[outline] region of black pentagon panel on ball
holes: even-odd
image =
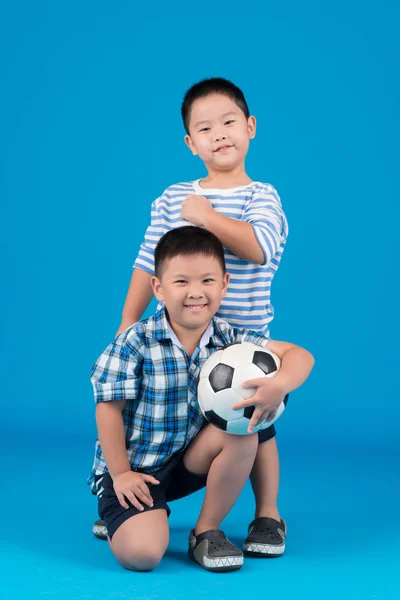
[[[206,416],[207,421],[215,426],[219,429],[225,431],[227,430],[227,421],[218,415],[212,410],[211,410],[204,412],[205,418]]]
[[[254,404],[253,406],[249,406],[245,408],[244,407],[243,417],[249,419],[249,420],[252,418],[255,408]]]
[[[275,371],[277,371],[277,367],[275,362],[272,356],[268,353],[260,351],[255,351],[254,353],[252,362],[258,367],[267,375]]]
[[[209,376],[209,381],[212,388],[214,392],[218,392],[231,387],[232,382],[234,373],[234,369],[226,364],[220,363],[214,367]]]

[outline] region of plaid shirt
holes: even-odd
[[[222,347],[236,342],[249,341],[264,347],[269,340],[259,333],[233,327],[221,318],[214,317],[191,357],[183,348],[170,326],[163,308],[149,318],[136,323],[118,336],[106,349],[94,365],[91,376],[96,402],[125,401],[122,417],[124,423],[126,448],[132,470],[142,470],[148,473],[154,472],[167,463],[174,454],[185,449],[202,427],[205,421],[197,401],[197,384],[200,370],[209,356]],[[96,492],[95,477],[108,471],[99,442],[97,439],[93,467],[88,482],[93,492]]]

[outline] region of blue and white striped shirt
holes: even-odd
[[[263,332],[264,335],[269,336],[268,325],[274,315],[270,299],[271,282],[278,268],[288,235],[288,225],[278,194],[272,185],[256,182],[230,189],[205,189],[199,186],[199,180],[191,182],[179,183],[167,188],[163,194],[153,202],[151,209],[151,223],[147,230],[137,258],[133,267],[154,274],[154,249],[162,235],[174,228],[189,224],[180,217],[182,201],[190,194],[204,195],[211,203],[214,209],[229,217],[249,223],[253,226],[254,232],[264,253],[265,260],[263,265],[248,263],[225,248],[225,257],[227,269],[231,276],[227,292],[216,315],[233,325]]]
[[[166,318],[165,309],[161,309],[154,315],[133,325],[116,337],[101,355],[92,369],[91,378],[96,402],[125,401],[122,417],[124,424],[126,449],[132,470],[142,470],[151,474],[165,465],[175,453],[182,451],[195,437],[205,422],[197,401],[197,386],[200,370],[209,356],[219,349],[229,344],[246,341],[265,347],[269,341],[260,333],[237,329],[217,317],[212,318],[195,351],[189,356],[178,340]],[[100,444],[97,439],[93,467],[88,482],[93,492],[96,492],[96,478],[108,471]]]

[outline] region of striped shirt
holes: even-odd
[[[235,255],[225,248],[225,257],[227,269],[231,276],[227,294],[223,299],[217,315],[233,325],[263,332],[268,338],[269,334],[268,325],[273,318],[274,314],[270,299],[270,289],[272,280],[278,268],[288,235],[288,224],[278,194],[272,185],[256,182],[230,189],[205,189],[199,186],[199,180],[191,182],[179,183],[167,188],[163,194],[153,202],[151,209],[151,223],[147,230],[137,258],[133,267],[154,274],[154,253],[155,247],[162,235],[174,228],[189,224],[180,217],[182,201],[190,194],[203,195],[210,201],[214,209],[229,217],[252,224],[257,239],[264,253],[264,265],[253,264]]]
[[[132,470],[141,470],[151,473],[165,465],[175,453],[182,451],[197,434],[205,422],[197,401],[197,384],[200,370],[209,356],[222,347],[236,342],[249,341],[264,347],[269,342],[262,334],[232,327],[226,322],[214,316],[191,357],[183,348],[170,326],[163,308],[152,316],[133,325],[117,337],[104,351],[92,369],[91,378],[96,402],[125,401],[122,417],[124,424],[126,449]],[[88,483],[96,494],[96,478],[108,471],[100,444],[97,439],[93,467]]]

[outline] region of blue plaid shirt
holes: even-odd
[[[169,324],[163,307],[151,317],[136,323],[118,336],[106,349],[94,365],[91,376],[96,402],[125,401],[122,417],[124,423],[126,447],[132,470],[140,469],[148,473],[154,472],[167,463],[174,454],[185,449],[203,426],[204,419],[197,401],[197,384],[200,370],[209,356],[222,347],[236,342],[249,341],[264,347],[269,340],[260,333],[236,328],[218,317],[214,317],[191,357],[183,348]],[[96,490],[95,478],[108,471],[99,442],[97,439],[93,467],[88,483],[95,494]]]

